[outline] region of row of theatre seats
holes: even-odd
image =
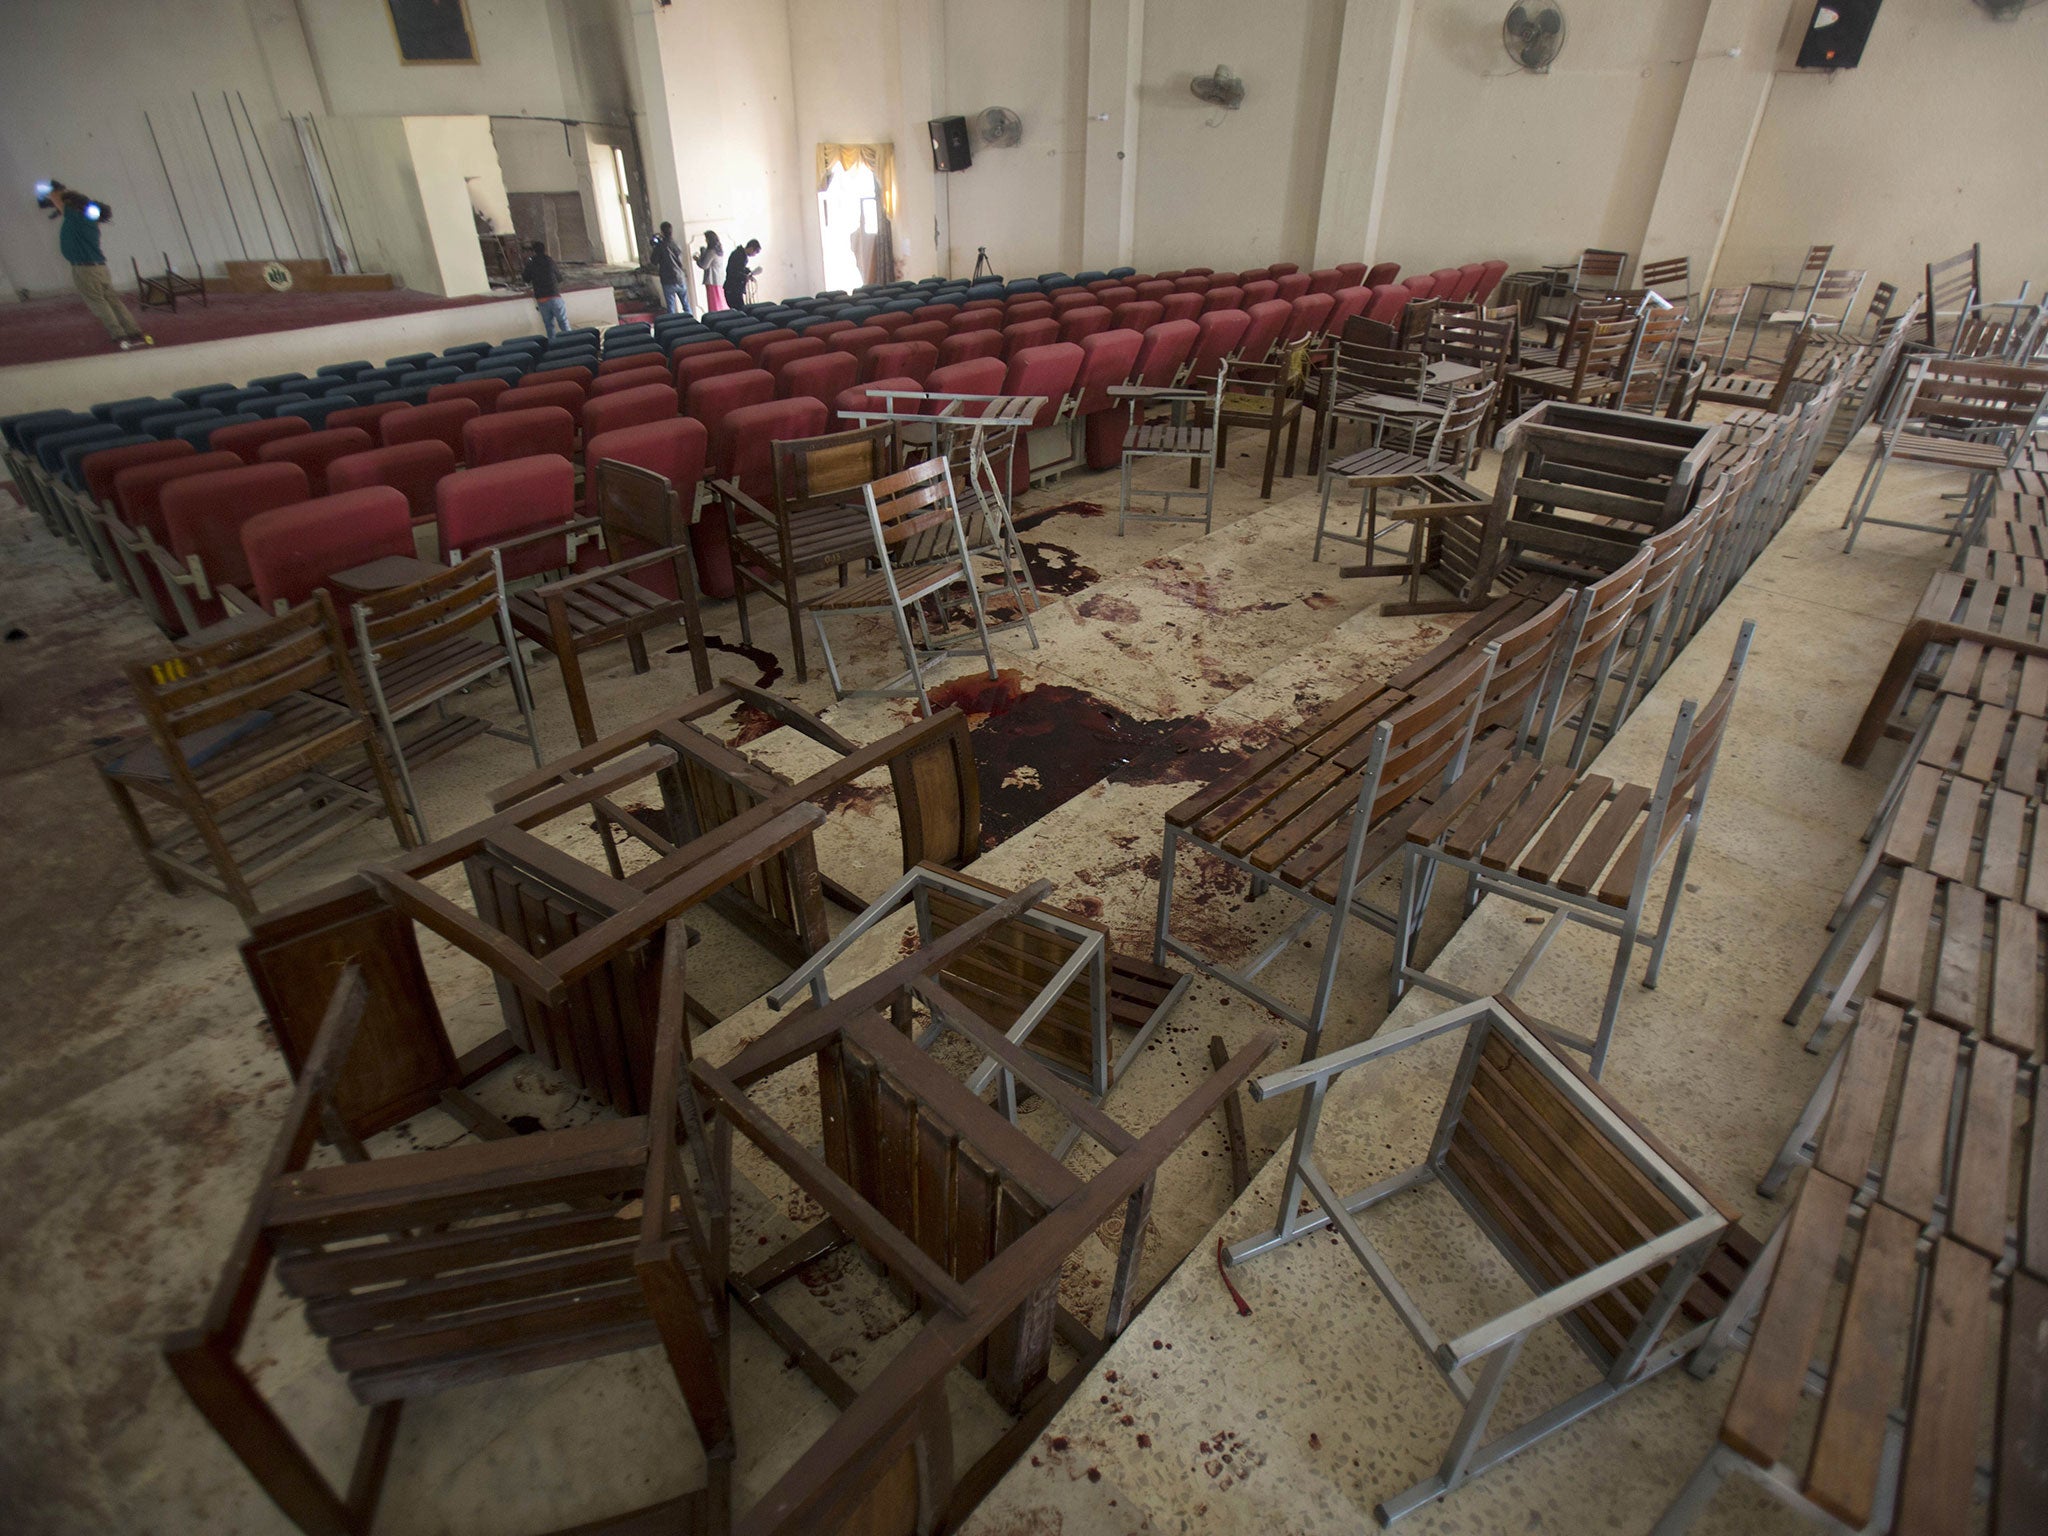
[[[389,360],[380,370],[362,359],[233,386],[200,385],[165,400],[127,400],[0,420],[14,479],[34,481],[46,520],[75,534],[110,578],[125,581],[166,631],[184,633],[220,617],[219,588],[246,589],[267,607],[303,600],[328,575],[384,553],[410,553],[426,524],[443,560],[573,519],[592,464],[609,457],[663,474],[689,510],[709,480],[730,480],[756,501],[773,501],[773,444],[832,431],[889,388],[1044,399],[1035,430],[1010,453],[1012,492],[1049,473],[1117,464],[1125,419],[1112,387],[1211,380],[1226,358],[1260,362],[1280,347],[1338,332],[1353,315],[1394,323],[1413,298],[1485,299],[1506,267],[1487,261],[1397,282],[1398,268],[1057,275],[990,285],[905,285],[594,331],[481,343]],[[706,595],[733,591],[725,515],[707,505],[691,533]],[[561,565],[566,546],[553,539],[507,551],[508,580]]]

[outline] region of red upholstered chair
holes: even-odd
[[[1105,291],[1122,286],[1121,279],[1101,278],[1092,281],[1085,285],[1086,291],[1098,296]]]
[[[226,585],[249,592],[252,578],[241,543],[244,526],[256,515],[308,499],[308,478],[303,470],[291,462],[251,465],[176,480],[163,488],[162,507],[167,536],[166,549],[184,572],[179,610],[189,632],[219,620],[226,612],[217,592]]]
[[[1272,280],[1273,276],[1270,266],[1241,271],[1236,277],[1236,284],[1241,287],[1255,282]]]
[[[360,428],[341,428],[298,434],[264,443],[257,450],[257,462],[262,463],[288,462],[296,464],[306,472],[311,495],[326,495],[326,467],[335,459],[370,449],[374,444],[368,433]]]
[[[597,375],[600,379],[624,372],[631,372],[649,368],[667,369],[667,361],[659,351],[634,353],[602,360],[597,369]]]
[[[186,443],[186,451],[120,467],[114,470],[107,495],[114,510],[106,531],[115,543],[129,583],[155,623],[169,635],[184,629],[173,598],[150,547],[167,550],[168,544],[161,508],[163,488],[180,478],[242,467],[242,460],[227,451],[199,453]]]
[[[998,297],[966,301],[961,307],[962,314],[994,312],[999,318],[1006,309],[1005,301]]]
[[[1173,279],[1155,278],[1138,282],[1134,286],[1134,293],[1136,301],[1159,302],[1174,290]]]
[[[871,325],[861,325],[850,331],[843,332],[831,339],[830,345],[833,349],[845,352],[853,356],[859,361],[864,361],[866,354],[872,347],[885,343],[891,339],[890,332],[884,328]]]
[[[1012,325],[1033,321],[1054,318],[1057,312],[1050,300],[1038,299],[1020,300],[1006,307],[1006,325]]]
[[[1004,323],[1004,311],[999,307],[994,308],[964,309],[949,322],[949,334],[956,335],[985,330],[999,334]]]
[[[1313,270],[1309,275],[1310,279],[1308,292],[1312,294],[1328,293],[1332,294],[1346,285],[1345,275],[1340,269],[1334,267]]]
[[[1463,268],[1441,268],[1433,271],[1430,275],[1435,281],[1436,286],[1431,296],[1446,300],[1455,298],[1457,289],[1463,278]]]
[[[1422,299],[1434,296],[1438,284],[1434,274],[1423,274],[1406,278],[1399,286],[1407,289],[1412,299]]]
[[[558,456],[566,460],[575,451],[576,423],[566,410],[555,406],[544,406],[526,410],[493,412],[468,421],[463,428],[463,460],[470,470],[531,456]]]
[[[527,373],[522,378],[517,388],[535,387],[570,383],[586,391],[594,381],[593,370],[581,365],[568,365]]]
[[[776,342],[762,348],[756,361],[757,366],[773,375],[779,375],[781,368],[788,362],[828,350],[828,340],[803,335]]]
[[[1399,262],[1381,262],[1373,265],[1362,280],[1364,286],[1375,288],[1396,283],[1399,278],[1400,266]]]
[[[767,506],[774,498],[773,444],[778,441],[822,435],[830,429],[830,414],[821,402],[805,397],[769,402],[735,411],[723,425],[730,438],[722,454],[714,447],[713,454],[730,469],[718,478],[730,480],[748,497]]]
[[[1371,290],[1360,285],[1339,289],[1333,296],[1334,306],[1323,328],[1327,334],[1334,336],[1341,335],[1345,323],[1355,316],[1363,313],[1371,301]]]
[[[903,326],[913,323],[910,312],[890,310],[879,313],[868,320],[866,324],[889,331],[892,335]]]
[[[735,347],[725,347],[716,352],[679,359],[675,366],[674,381],[679,397],[687,400],[692,387],[702,380],[739,373],[755,371],[755,365],[746,353]]]
[[[304,417],[285,416],[220,428],[209,436],[208,445],[210,450],[232,452],[249,464],[257,462],[257,451],[263,443],[287,437],[308,434],[311,430],[311,423]]]
[[[583,425],[585,436],[672,418],[678,414],[678,398],[674,387],[666,382],[666,372],[646,374],[651,378],[659,381],[590,399],[585,405]]]
[[[1060,289],[1051,296],[1055,316],[1063,319],[1071,309],[1097,306],[1098,301],[1091,290],[1082,288]]]
[[[952,333],[939,347],[939,367],[945,367],[975,359],[1001,358],[1003,353],[1003,340],[1000,330],[984,329]]]
[[[1381,324],[1398,327],[1401,315],[1413,296],[1412,290],[1403,284],[1386,284],[1371,289],[1372,297],[1364,312],[1365,317]]]
[[[1244,307],[1249,311],[1254,305],[1271,301],[1278,296],[1278,282],[1269,278],[1249,280],[1242,282]]]
[[[1022,350],[1058,343],[1060,330],[1059,322],[1047,317],[1006,325],[1001,333],[1004,345],[1005,359],[1014,359]]]
[[[1208,272],[1188,272],[1174,280],[1174,292],[1179,293],[1190,293],[1204,296],[1214,280]]]
[[[1045,402],[1032,423],[1033,430],[1048,425],[1079,374],[1084,355],[1079,344],[1055,343],[1022,349],[1010,357],[1008,370],[1000,393],[1012,396],[1044,396]],[[1021,433],[1011,462],[1010,493],[1014,498],[1029,489],[1029,436]]]
[[[829,341],[835,336],[857,328],[855,322],[844,320],[833,320],[810,326],[802,334],[807,337]],[[927,306],[927,310],[944,308],[948,315],[955,312],[952,306]]]
[[[378,403],[354,406],[332,412],[325,418],[324,427],[329,430],[350,427],[360,428],[376,439],[380,431],[379,423],[388,415],[415,408],[401,401],[384,401]]]
[[[715,443],[718,437],[721,422],[733,410],[775,399],[775,386],[773,377],[758,369],[744,373],[723,375],[694,384],[684,402],[684,414],[700,422]]]
[[[499,396],[494,408],[496,414],[539,408],[554,407],[565,411],[575,425],[580,426],[587,394],[585,386],[566,381],[536,386],[523,384]]]
[[[1337,263],[1335,270],[1344,276],[1345,282],[1340,286],[1345,288],[1364,285],[1368,269],[1367,264],[1361,262]]]
[[[1060,315],[1057,339],[1062,342],[1082,343],[1087,337],[1111,330],[1111,311],[1099,304],[1068,308]]]
[[[352,600],[350,594],[333,590],[332,575],[389,555],[412,556],[414,545],[409,507],[403,494],[391,487],[372,487],[302,501],[263,512],[242,527],[242,541],[256,598],[266,610],[276,611],[309,600],[315,591],[325,589],[341,610]]]
[[[1284,344],[1325,330],[1335,305],[1335,298],[1330,293],[1312,293],[1302,295],[1292,302],[1289,316],[1280,338]]]
[[[1202,312],[1205,300],[1205,293],[1183,289],[1176,289],[1161,301],[1162,319],[1166,321],[1186,320],[1192,321]]]
[[[1210,288],[1204,295],[1202,313],[1207,314],[1222,310],[1242,310],[1245,306],[1243,288],[1235,284],[1226,284]]]
[[[1246,363],[1262,363],[1278,341],[1293,310],[1290,302],[1277,299],[1270,299],[1250,307],[1247,312],[1249,322],[1238,351],[1239,358]]]
[[[1119,329],[1134,329],[1142,332],[1159,323],[1164,317],[1163,305],[1158,300],[1141,299],[1123,302],[1112,309],[1112,327]]]
[[[758,360],[768,346],[778,342],[797,338],[798,333],[785,327],[748,334],[740,340],[741,349],[758,364]]]
[[[566,455],[538,454],[494,463],[447,477],[437,487],[436,514],[437,537],[442,560],[447,563],[572,520],[575,516],[574,467]],[[529,540],[501,550],[502,569],[507,582],[561,568],[569,562],[565,538]]]
[[[939,366],[927,378],[923,388],[935,394],[1000,395],[1009,366],[996,356],[982,356]],[[958,414],[979,414],[978,409],[971,409]]]
[[[923,342],[928,343],[937,349],[951,333],[950,328],[944,321],[920,321],[898,328],[893,335],[894,343]]]
[[[1145,331],[1133,373],[1133,382],[1145,387],[1164,388],[1172,386],[1191,354],[1199,336],[1200,327],[1196,320],[1161,321]]]
[[[1481,275],[1470,296],[1473,302],[1483,304],[1489,299],[1508,269],[1508,263],[1500,260],[1490,260],[1481,264]]]
[[[80,476],[92,501],[103,506],[112,506],[115,500],[114,488],[117,477],[129,468],[196,456],[196,445],[183,439],[172,438],[104,450],[88,455],[81,461]]]
[[[884,402],[876,398],[880,392],[899,389],[934,388],[928,380],[923,386],[914,380],[898,377],[878,379],[843,390],[831,403],[831,429],[836,430],[867,424],[853,419],[857,412],[884,409]],[[998,370],[1004,365],[997,361]],[[943,370],[935,370],[933,377]]]
[[[586,484],[594,484],[597,461],[609,459],[654,472],[668,480],[676,492],[680,514],[687,519],[695,506],[709,441],[701,424],[689,418],[673,417],[667,420],[588,434],[583,448]],[[691,524],[691,541],[701,584],[707,571],[728,591],[732,582],[726,524],[717,515],[707,515]],[[664,597],[678,597],[673,565],[667,562],[655,562],[632,573],[633,580]],[[629,558],[649,552],[656,546],[628,536],[620,557]]]
[[[1277,280],[1289,275],[1297,274],[1299,269],[1297,264],[1290,262],[1277,262],[1269,265],[1268,272],[1273,279]]]
[[[380,420],[379,427],[383,447],[426,440],[435,440],[446,444],[452,452],[461,449],[464,425],[484,413],[478,401],[457,399],[414,407],[392,413]],[[508,390],[503,398],[514,392]]]
[[[1080,423],[1085,459],[1090,469],[1115,468],[1120,460],[1121,445],[1130,419],[1124,402],[1108,393],[1111,387],[1131,381],[1145,337],[1138,332],[1115,328],[1090,335],[1079,343],[1083,353],[1083,363],[1075,385],[1078,397],[1075,413]]]
[[[669,355],[670,364],[679,366],[683,361],[696,357],[717,355],[730,352],[744,355],[736,345],[725,339],[711,339],[677,346]],[[821,328],[812,328],[814,332]]]
[[[468,378],[449,383],[430,386],[428,393],[428,403],[433,404],[448,400],[465,399],[473,401],[483,411],[491,411],[498,396],[512,387],[510,381],[502,378]]]
[[[960,305],[948,302],[925,305],[911,314],[917,323],[946,323],[960,313]],[[834,325],[851,327],[852,322],[829,322]],[[806,334],[816,334],[822,328],[813,326]]]
[[[896,341],[876,346],[869,351],[862,365],[862,373],[869,378],[886,377],[914,378],[920,384],[938,364],[938,347],[927,341]]]
[[[1250,316],[1243,310],[1229,309],[1205,312],[1197,321],[1198,336],[1189,364],[1188,377],[1190,385],[1204,384],[1213,379],[1222,360],[1238,349],[1250,324]]]
[[[1206,266],[1193,266],[1185,269],[1183,276],[1190,277],[1198,276],[1207,277],[1213,275],[1214,269]]]
[[[1151,274],[1140,280],[1147,281],[1164,281],[1171,283],[1178,281],[1185,273],[1185,269],[1170,269]]]
[[[1452,302],[1463,302],[1469,300],[1483,275],[1483,263],[1467,263],[1459,269],[1458,279],[1449,292],[1442,296]]]
[[[1112,283],[1097,292],[1097,301],[1113,310],[1120,304],[1137,301],[1138,295],[1135,289],[1125,284]]]
[[[792,362],[783,372],[778,384],[783,398],[811,397],[830,407],[838,396],[855,385],[859,380],[860,363],[848,353],[829,351]]]
[[[328,485],[331,495],[380,485],[397,489],[406,497],[414,525],[433,521],[436,507],[436,488],[442,479],[455,472],[460,461],[455,451],[445,442],[432,438],[377,449],[335,460],[328,468]]]
[[[618,372],[595,379],[586,394],[586,402],[624,392],[656,385],[673,387],[672,377],[666,367],[656,369],[640,368]]]
[[[1310,275],[1298,271],[1276,276],[1276,297],[1291,302],[1309,292],[1311,281]]]

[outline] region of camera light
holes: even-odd
[[[35,190],[38,198],[46,198],[51,194],[53,187],[52,181],[47,180],[40,180],[35,185]]]
[[[85,217],[91,221],[98,221],[102,215],[102,210],[96,202],[88,202],[85,207],[84,212]]]

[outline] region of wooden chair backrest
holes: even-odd
[[[1694,417],[1700,393],[1708,378],[1708,368],[1704,359],[1695,359],[1687,365],[1674,370],[1675,381],[1665,413],[1668,419],[1690,421]]]
[[[1682,808],[1711,771],[1724,736],[1744,670],[1753,620],[1743,626],[1726,674],[1704,707],[1695,710],[1680,753],[1668,803],[1674,808]]]
[[[938,974],[990,1024],[1007,1033],[1055,976],[1081,948],[1084,939],[1032,921],[1029,913],[1006,920],[974,945],[953,955]],[[1094,1014],[1090,979],[1085,970],[1070,982],[1029,1035],[1026,1045],[1089,1082],[1094,1080],[1095,1057]],[[986,909],[989,904],[934,887],[924,894],[932,937],[942,937]],[[1092,930],[1096,926],[1070,912],[1058,915]],[[990,890],[996,900],[1011,894]]]
[[[1574,292],[1603,291],[1621,288],[1624,284],[1626,271],[1630,258],[1627,252],[1588,248],[1580,256],[1573,285]]]
[[[1625,318],[1628,312],[1627,300],[1617,298],[1596,300],[1579,300],[1573,306],[1558,353],[1558,366],[1572,366],[1593,326]]]
[[[237,721],[292,695],[331,681],[339,685],[350,706],[360,713],[364,704],[346,653],[332,604],[324,590],[317,590],[310,601],[221,641],[176,652],[156,662],[131,664],[126,670],[152,734],[172,773],[189,781],[192,775],[179,742],[192,735]]]
[[[1507,318],[1489,318],[1475,310],[1462,309],[1438,310],[1422,340],[1420,350],[1427,360],[1461,363],[1484,369],[1498,377],[1515,349],[1517,327]]]
[[[1690,296],[1690,257],[1678,257],[1652,262],[1644,262],[1639,269],[1638,280],[1644,289],[1657,291],[1665,298],[1676,301]]]
[[[1982,292],[1981,276],[1980,245],[1974,244],[1966,250],[1942,261],[1928,263],[1925,267],[1925,338],[1930,345],[1937,344],[1939,324],[1944,317],[1959,317]]]
[[[1495,728],[1511,728],[1517,745],[1529,739],[1547,688],[1561,678],[1558,665],[1560,651],[1569,643],[1569,624],[1579,598],[1578,588],[1564,590],[1538,613],[1496,640],[1496,656],[1475,729],[1480,734]]]
[[[1574,362],[1574,397],[1580,393],[1589,379],[1613,378],[1621,373],[1633,343],[1639,321],[1627,318],[1596,322],[1588,331],[1584,332]]]
[[[1407,399],[1419,399],[1425,386],[1428,359],[1419,352],[1362,345],[1346,341],[1339,344],[1331,359],[1331,385],[1337,399],[1359,394],[1381,394]]]
[[[497,550],[491,549],[410,585],[364,596],[353,605],[358,641],[375,666],[387,665],[428,647],[489,625],[499,615],[503,589]]]
[[[786,514],[826,507],[858,504],[860,486],[885,478],[897,468],[897,428],[890,422],[833,434],[779,441],[771,446],[778,509]]]
[[[1819,312],[1823,306],[1839,306],[1836,312],[1845,323],[1848,312],[1868,277],[1864,269],[1842,269],[1830,268],[1821,274],[1814,291],[1813,308]]]
[[[882,553],[897,565],[911,565],[964,553],[964,538],[947,459],[936,456],[867,484],[862,490],[882,544]]]
[[[1467,1049],[1476,1058],[1465,1094],[1446,1105],[1446,1118],[1454,1116],[1445,1151],[1446,1163],[1468,1190],[1485,1223],[1539,1289],[1551,1289],[1624,1255],[1690,1216],[1627,1159],[1602,1127],[1503,1031],[1487,1026],[1475,1029]],[[1604,1292],[1570,1315],[1608,1362],[1622,1354],[1641,1319],[1656,1303],[1661,1267]]]
[[[673,484],[658,472],[616,460],[602,459],[595,465],[592,509],[601,522],[607,553],[612,560],[626,559],[636,552],[623,542],[628,537],[660,550],[678,545],[684,537],[679,496]]]
[[[1931,358],[1919,362],[1903,404],[1904,420],[1938,419],[1970,423],[1977,428],[2010,430],[2023,435],[2040,418],[2048,391],[2048,368],[1967,359]]]
[[[1650,569],[1651,552],[1646,543],[1631,559],[1583,589],[1581,597],[1582,614],[1569,663],[1569,675],[1598,664],[1636,612],[1635,598]]]
[[[1676,357],[1686,325],[1686,314],[1682,305],[1663,310],[1653,306],[1644,312],[1627,363],[1627,382],[1621,402],[1624,406],[1639,405],[1644,409],[1653,410]]]
[[[1426,457],[1432,465],[1453,465],[1465,463],[1472,454],[1477,436],[1488,419],[1500,386],[1497,380],[1491,379],[1476,387],[1457,390],[1449,396]]]
[[[905,747],[889,756],[888,763],[901,826],[904,870],[926,862],[958,870],[981,856],[981,814],[978,773],[967,719],[958,709],[948,709],[905,730]]]
[[[1399,344],[1404,347],[1414,347],[1427,330],[1443,301],[1433,298],[1413,300],[1401,311],[1398,322]]]
[[[1797,287],[1818,279],[1819,275],[1825,271],[1835,249],[1832,244],[1811,246],[1806,253],[1799,276],[1794,285],[1795,291]]]
[[[1495,659],[1491,644],[1481,652],[1445,669],[1434,677],[1431,691],[1398,708],[1375,732],[1375,740],[1384,732],[1386,749],[1381,776],[1369,814],[1373,826],[1421,792],[1447,782],[1462,768]]]
[[[1345,322],[1339,337],[1340,344],[1358,345],[1389,351],[1399,349],[1399,331],[1397,327],[1362,316],[1355,316]]]
[[[1864,317],[1864,324],[1872,341],[1881,341],[1889,335],[1888,318],[1898,290],[1895,285],[1881,280],[1875,286]]]

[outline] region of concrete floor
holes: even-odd
[[[90,771],[89,748],[134,723],[121,665],[161,652],[162,641],[22,510],[0,512],[0,627],[20,628],[0,667],[0,829],[15,869],[0,898],[0,957],[10,981],[0,1085],[0,1274],[13,1324],[0,1335],[0,1530],[275,1531],[286,1525],[185,1401],[155,1354],[162,1333],[196,1319],[289,1089],[234,948],[243,926],[225,902],[163,893],[148,879]],[[1018,630],[997,637],[998,681],[960,664],[937,699],[969,709],[983,771],[987,853],[973,872],[1015,884],[1043,874],[1136,950],[1149,947],[1162,811],[1324,700],[1395,669],[1442,634],[1443,623],[1376,616],[1397,583],[1344,581],[1308,560],[1315,482],[1303,474],[1260,503],[1248,453],[1224,477],[1215,532],[1151,525],[1114,535],[1114,476],[1080,476],[1025,497],[1018,511],[1047,599],[1035,651]],[[1680,696],[1711,691],[1743,614],[1762,621],[1662,988],[1629,990],[1608,1081],[1620,1098],[1764,1229],[1775,1214],[1749,1190],[1819,1069],[1776,1018],[1814,952],[1889,758],[1858,774],[1834,760],[1937,551],[1928,537],[1874,528],[1848,561],[1833,530],[1863,453],[1831,473],[1600,763],[1606,772],[1652,776]],[[1236,1318],[1209,1259],[1216,1235],[1241,1236],[1270,1212],[1277,1164],[1233,1206],[1220,1128],[1195,1135],[1162,1176],[1143,1279],[1164,1289],[974,1523],[995,1532],[1357,1528],[1375,1500],[1429,1470],[1453,1405],[1348,1257],[1313,1245],[1261,1259],[1235,1276],[1255,1313]],[[523,1531],[602,1516],[694,1485],[701,1464],[666,1367],[652,1350],[441,1397],[407,1413],[379,1531]],[[1708,1442],[1734,1371],[1705,1384],[1668,1376],[1411,1522],[1414,1530],[1645,1529]],[[322,1464],[339,1469],[361,1417],[282,1297],[271,1293],[244,1358]],[[821,1397],[747,1324],[734,1350],[743,1498],[765,1486],[830,1417]],[[1142,1131],[1206,1072],[1209,1035],[1239,1044],[1267,1021],[1241,998],[1199,983],[1109,1100],[1111,1113]],[[856,1382],[870,1378],[910,1331],[887,1293],[841,1255],[778,1294]],[[1429,1110],[1415,1067],[1349,1084],[1326,1118],[1326,1163],[1347,1187],[1408,1150]],[[729,604],[711,609],[716,668],[821,709],[848,736],[873,740],[910,716],[903,701],[832,702],[815,655],[808,685],[781,674],[788,638],[768,608],[744,648]],[[713,920],[691,970],[722,1024],[698,1043],[714,1060],[732,1054],[773,1018],[756,999],[781,968]],[[845,797],[819,842],[825,869],[857,892],[877,894],[898,872],[894,811],[880,779]],[[483,738],[420,775],[429,821],[443,833],[484,812],[483,794],[527,765],[523,748]],[[1282,916],[1226,879],[1184,879],[1175,921],[1226,952],[1250,953]],[[685,658],[658,653],[643,677],[618,658],[591,680],[600,725],[623,726],[690,692]],[[1434,1269],[1417,1294],[1451,1318],[1482,1302],[1473,1250],[1428,1210],[1405,1219]],[[1348,942],[1330,1045],[1365,1037],[1382,1023],[1387,942],[1359,929]],[[1487,904],[1439,961],[1462,979],[1502,980],[1528,937],[1520,915]],[[592,1109],[537,1063],[514,1062],[482,1089],[498,1112],[565,1124]],[[750,1161],[738,1241],[758,1247],[800,1228],[815,1213],[765,1166]],[[391,848],[389,828],[368,827],[262,889],[266,903],[315,889]],[[497,1026],[480,970],[429,949],[459,1048]],[[1568,1018],[1605,959],[1563,940],[1530,992],[1540,1013]],[[1098,1240],[1067,1266],[1062,1299],[1083,1315],[1098,1310],[1111,1252]],[[856,679],[896,670],[880,624],[845,625],[842,662]],[[977,1387],[957,1383],[962,1462],[1002,1427]],[[735,718],[732,736],[771,766],[799,766],[813,749]],[[534,684],[549,752],[573,743],[558,681],[543,667]],[[1255,1160],[1284,1143],[1292,1105],[1248,1106]],[[436,1111],[388,1134],[391,1147],[445,1145],[460,1131]],[[1761,1528],[1732,1491],[1703,1531]],[[847,958],[854,975],[894,948],[881,934]],[[802,1131],[801,1083],[769,1098]],[[1278,985],[1306,985],[1306,953],[1275,966]],[[1895,470],[1885,497],[1903,504],[1926,486]],[[1441,900],[1425,953],[1453,926]],[[471,706],[507,713],[502,687]]]

